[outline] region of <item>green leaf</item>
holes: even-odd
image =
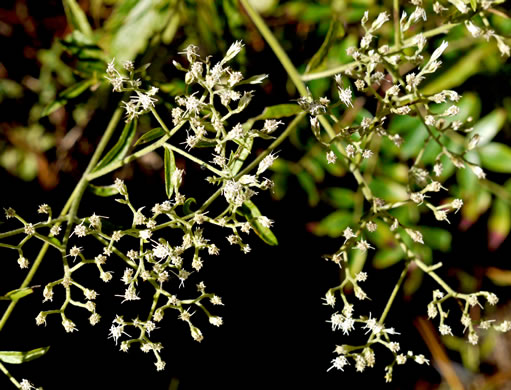
[[[320,199],[319,193],[316,187],[313,177],[306,171],[302,169],[296,176],[302,188],[304,189],[308,196],[308,201],[310,206],[313,206],[317,205]]]
[[[0,361],[10,364],[19,364],[27,362],[38,358],[44,355],[48,351],[50,347],[43,347],[31,350],[26,352],[16,351],[0,351]]]
[[[423,236],[424,243],[431,248],[439,250],[445,252],[449,251],[451,248],[452,234],[448,231],[440,228],[432,227],[420,227],[419,229]]]
[[[252,85],[256,84],[260,84],[269,76],[266,74],[259,74],[261,75],[256,75],[242,81],[236,84],[236,86],[244,85],[248,84]]]
[[[176,8],[167,1],[164,2],[151,0],[139,0],[137,1],[126,1],[126,7],[122,7],[122,1],[120,7],[116,10],[115,21],[110,27],[114,28],[110,49],[111,55],[120,61],[127,60],[133,60],[137,55],[145,50],[151,40],[158,34],[165,30],[176,13]]]
[[[459,86],[465,82],[470,77],[479,71],[484,58],[490,56],[495,50],[495,46],[487,44],[483,44],[471,50],[467,55],[464,55],[459,61],[454,64],[446,71],[425,86],[421,92],[425,94],[434,94],[446,89],[451,89]]]
[[[282,104],[278,105],[270,106],[264,109],[263,113],[256,117],[254,120],[275,119],[286,117],[295,116],[303,111],[299,105],[295,104]]]
[[[87,19],[86,15],[75,0],[63,0],[63,4],[66,16],[68,23],[81,32],[86,36],[91,37],[93,36],[92,29]]]
[[[488,241],[488,245],[491,250],[497,249],[508,236],[511,229],[511,209],[508,203],[499,198],[497,198],[493,204],[491,213],[488,222],[489,237]]]
[[[476,134],[480,135],[479,147],[483,146],[489,143],[501,129],[506,121],[506,112],[503,108],[499,108],[494,110],[476,123],[473,130],[469,134],[470,138]]]
[[[184,215],[187,215],[192,213],[193,212],[190,208],[192,203],[193,204],[197,202],[196,201],[195,198],[187,198],[183,205],[183,211]]]
[[[502,286],[511,286],[511,271],[507,270],[499,269],[494,267],[490,267],[487,271],[487,276],[491,279],[494,284]]]
[[[27,287],[10,291],[6,294],[2,296],[0,296],[0,300],[7,300],[16,301],[24,297],[33,293],[35,291],[31,288]]]
[[[258,218],[262,215],[259,210],[256,206],[252,201],[248,200],[249,201],[244,202],[241,208],[238,209],[240,213],[244,216],[251,226],[255,232],[265,243],[269,245],[274,246],[278,245],[278,241],[271,229],[262,225]]]
[[[398,247],[395,248],[378,250],[374,257],[373,262],[373,266],[378,269],[381,269],[389,267],[400,261],[404,256],[404,252]]]
[[[391,180],[382,178],[374,178],[369,184],[369,186],[376,197],[382,198],[388,201],[393,202],[402,201],[408,199],[409,197],[406,187]]]
[[[331,22],[326,37],[318,51],[316,52],[307,65],[305,73],[309,73],[322,65],[327,56],[330,49],[336,40],[344,35],[344,30],[342,26],[335,17]]]
[[[314,225],[312,230],[315,235],[322,236],[327,235],[330,237],[335,238],[340,237],[345,229],[353,222],[353,218],[352,213],[347,211],[341,210],[336,210],[321,220],[318,224]]]
[[[174,173],[176,169],[175,157],[173,151],[167,146],[169,145],[164,145],[164,165],[165,175],[164,173],[165,179],[165,188],[167,196],[169,200],[173,193],[174,189],[174,183],[172,183],[172,178]]]
[[[233,154],[231,156],[228,166],[230,170],[232,175],[235,176],[241,169],[246,159],[249,155],[251,151],[253,143],[253,138],[244,138],[244,144],[238,146],[237,151]]]
[[[141,145],[151,142],[165,135],[165,130],[164,130],[160,127],[158,127],[150,130],[142,135],[135,143],[134,146]]]
[[[494,142],[486,145],[478,150],[481,161],[482,166],[487,169],[495,172],[504,173],[511,173],[511,148],[504,144]]]
[[[92,79],[86,79],[88,80],[83,80],[71,86],[65,90],[60,93],[55,101],[46,106],[41,115],[42,118],[52,113],[67,103],[69,99],[76,98],[92,86],[96,81]]]
[[[345,188],[335,187],[325,189],[324,194],[326,201],[336,208],[350,208],[354,206],[355,194],[353,191]]]
[[[124,128],[118,141],[112,148],[96,166],[92,172],[95,172],[106,167],[111,164],[119,161],[123,159],[126,155],[130,147],[132,141],[136,133],[137,124],[137,120],[132,120],[126,124]]]
[[[90,184],[89,184],[87,190],[88,188],[88,191],[98,196],[102,197],[106,197],[113,196],[119,194],[119,192],[117,189],[115,185],[103,186],[98,186]]]

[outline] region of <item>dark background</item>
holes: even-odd
[[[220,257],[208,259],[201,275],[209,289],[224,298],[225,307],[214,307],[214,313],[223,316],[224,324],[220,329],[207,324],[203,317],[196,320],[206,339],[200,344],[192,340],[185,323],[168,313],[155,332],[154,339],[164,344],[162,357],[167,363],[165,372],[156,372],[152,356],[145,355],[135,347],[126,354],[119,351],[112,339],[106,339],[114,313],[136,314],[138,307],[144,314],[145,306],[121,302],[123,287],[118,280],[123,267],[114,268],[114,280],[108,284],[97,283],[97,274],[84,272],[85,280],[99,292],[98,312],[103,314],[103,320],[95,327],[89,326],[84,310],[70,313],[80,331],[70,334],[65,333],[58,318],[50,316],[46,327],[36,327],[34,319],[38,312],[54,305],[41,303],[42,288],[19,304],[0,336],[0,350],[26,350],[51,344],[50,352],[44,357],[18,367],[8,366],[17,378],[25,378],[46,389],[167,389],[172,380],[179,381],[179,389],[268,388],[303,389],[308,388],[383,387],[384,366],[393,358],[385,349],[376,349],[376,367],[361,374],[348,367],[344,373],[335,370],[327,373],[335,346],[349,341],[339,332],[332,332],[328,323],[332,309],[323,305],[321,300],[328,288],[338,285],[340,276],[336,266],[321,259],[321,255],[330,253],[338,247],[335,240],[313,236],[307,229],[307,223],[318,220],[330,211],[326,206],[308,207],[306,196],[296,182],[291,182],[285,200],[275,203],[267,193],[259,195],[257,204],[263,213],[276,221],[274,231],[281,245],[269,248],[254,235],[248,240],[253,250],[247,256],[229,246],[221,234],[212,238],[221,249]],[[11,32],[0,36],[2,76],[20,80],[27,74],[37,75],[38,65],[34,49],[49,47],[54,37],[64,36],[67,27],[59,1],[5,1],[0,12],[2,22],[13,27]],[[90,154],[90,150],[77,148],[71,152],[76,165],[75,169],[60,174],[58,186],[45,190],[40,181],[25,182],[0,169],[1,196],[0,207],[13,207],[30,220],[36,220],[37,205],[47,203],[58,213],[76,184]],[[456,269],[481,275],[481,265],[505,268],[509,257],[509,239],[496,252],[488,252],[486,245],[486,222],[484,218],[466,232],[457,231],[459,216],[451,219],[454,236],[452,252],[439,258],[447,266],[440,273],[456,285]],[[427,279],[413,297],[405,299],[399,294],[386,323],[402,334],[398,339],[404,352],[411,350],[432,357],[415,325],[417,317],[424,316],[434,284]],[[379,316],[401,270],[399,265],[383,270],[375,270],[368,265],[367,293],[373,300],[355,305],[356,314]],[[134,203],[147,206],[165,200],[161,172],[149,174],[136,164],[127,183]],[[412,363],[394,368],[394,382],[386,387],[396,389],[434,389],[441,380],[434,363],[428,367]],[[26,272],[18,269],[14,253],[2,251],[1,291],[8,291],[18,286]],[[94,211],[111,219],[124,216],[122,207],[111,200],[90,198],[83,201],[79,216],[87,216]],[[2,104],[2,121],[11,123],[28,114],[31,96],[22,101]],[[274,56],[266,49],[257,65],[258,73],[268,72],[274,80],[283,80],[285,76]],[[59,277],[60,259],[54,254],[48,257],[33,283],[37,285]],[[114,107],[107,107],[94,119],[99,125],[88,127],[86,136],[91,144],[99,137]],[[254,102],[256,113],[267,103],[281,103],[286,92],[275,84],[272,91]],[[188,165],[185,193],[192,196],[201,191],[201,186],[194,187],[191,178],[202,174],[196,166]],[[497,292],[504,303],[510,294],[484,280],[482,286]],[[15,8],[23,3],[29,12],[28,22],[20,20]],[[293,58],[310,57],[306,48],[298,48]],[[467,88],[488,83],[490,79],[476,78]],[[0,389],[12,387],[4,376],[0,376]],[[460,361],[457,352],[447,352],[454,361]],[[288,159],[298,151],[282,151]],[[191,287],[202,279],[190,278]],[[470,375],[459,366],[465,380]],[[60,302],[56,287],[55,306]],[[497,97],[502,89],[492,88]]]

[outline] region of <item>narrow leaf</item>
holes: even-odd
[[[92,86],[96,81],[92,79],[86,79],[88,80],[83,80],[69,87],[65,90],[60,93],[55,101],[51,102],[48,106],[46,106],[41,115],[42,118],[52,113],[67,103],[69,99],[76,98]]]
[[[269,245],[274,246],[278,245],[278,241],[271,229],[262,225],[258,217],[261,217],[262,215],[259,210],[251,200],[244,202],[242,206],[239,211],[247,220],[256,233],[263,241]]]
[[[119,194],[119,192],[116,187],[115,185],[105,186],[97,186],[90,184],[89,183],[88,190],[88,191],[98,196],[102,197],[106,197],[113,196]]]
[[[253,138],[246,138],[244,144],[239,146],[237,150],[234,155],[231,155],[229,166],[232,175],[235,176],[241,169],[246,159],[250,153],[252,148],[253,142]]]
[[[73,28],[78,30],[88,37],[92,37],[92,29],[87,19],[86,15],[75,0],[63,0],[64,10],[69,24],[73,26]]]
[[[93,171],[94,172],[106,167],[111,164],[118,161],[122,160],[126,155],[129,149],[136,132],[137,123],[136,119],[126,124],[118,141],[112,148],[96,166]]]
[[[340,31],[343,36],[345,32],[342,30],[342,26],[337,19],[333,19],[329,27],[326,37],[318,51],[316,52],[307,65],[305,73],[309,73],[319,67],[323,63],[327,56],[330,49],[337,38]]]
[[[165,131],[160,127],[152,129],[151,130],[145,133],[135,142],[134,146],[141,145],[148,143],[161,137],[165,134]]]
[[[20,351],[0,351],[0,361],[11,364],[19,364],[27,362],[38,358],[44,355],[48,351],[50,347],[43,347],[24,352]]]
[[[251,84],[251,85],[263,83],[261,82],[266,79],[269,76],[266,74],[259,74],[261,75],[256,75],[242,81],[236,84],[237,86],[247,84]]]
[[[167,196],[169,200],[172,195],[174,190],[174,186],[172,182],[172,177],[176,169],[175,157],[173,151],[166,145],[164,145],[164,166],[165,174],[164,172],[165,180],[165,188]]]
[[[10,291],[6,294],[2,296],[0,296],[0,300],[7,300],[16,301],[24,297],[33,293],[35,291],[31,288],[27,287],[28,288],[23,288]]]
[[[253,119],[257,120],[272,119],[277,119],[285,117],[295,116],[303,111],[299,105],[295,104],[282,104],[266,107],[262,114]]]

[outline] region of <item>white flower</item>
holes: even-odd
[[[344,89],[339,86],[338,87],[338,91],[340,100],[347,106],[349,107],[353,107],[353,105],[351,101],[352,97],[352,92],[350,87],[348,87]]]
[[[334,164],[336,162],[337,158],[334,152],[333,151],[329,151],[328,153],[327,151],[326,157],[328,164]]]

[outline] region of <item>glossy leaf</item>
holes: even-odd
[[[39,348],[24,352],[20,351],[0,351],[0,361],[10,364],[19,364],[31,361],[40,357],[44,355],[48,351],[50,347],[45,347]]]
[[[16,301],[24,297],[33,293],[35,291],[31,288],[27,287],[10,291],[6,294],[2,296],[0,296],[0,300],[7,300]]]
[[[251,84],[249,85],[261,84],[264,80],[268,78],[268,75],[266,74],[258,74],[260,75],[256,75],[242,81],[236,84],[237,86],[242,85]]]
[[[133,120],[126,124],[117,143],[111,149],[96,166],[92,172],[94,172],[106,167],[111,164],[119,161],[123,159],[126,155],[129,149],[133,139],[136,133],[137,121]]]
[[[254,231],[263,241],[269,245],[274,246],[278,245],[278,241],[271,229],[262,225],[258,218],[262,215],[259,210],[251,200],[244,202],[242,206],[239,211],[247,220],[250,224]]]
[[[478,150],[481,161],[482,166],[487,169],[495,172],[504,173],[511,173],[511,148],[505,144],[493,142],[486,145]]]
[[[169,145],[164,145],[164,166],[165,186],[166,194],[169,199],[172,195],[174,190],[174,184],[172,180],[173,175],[176,169],[175,157],[173,151],[167,146]]]
[[[55,101],[46,106],[41,115],[41,117],[47,116],[66,104],[69,100],[77,97],[90,88],[95,82],[93,79],[86,79],[88,80],[83,80],[71,86],[60,93]]]
[[[165,135],[165,130],[164,130],[160,127],[152,129],[151,130],[145,133],[135,142],[134,146],[141,145],[151,142]]]

